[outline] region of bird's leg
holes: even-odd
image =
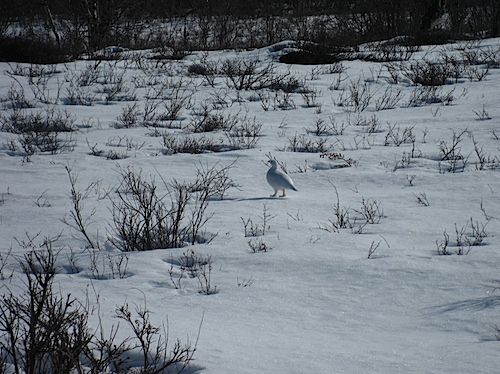
[[[275,189],[275,193],[273,195],[269,195],[272,197],[276,197],[278,193],[278,190]]]
[[[279,196],[282,197],[286,197],[285,189],[283,189],[283,194]]]

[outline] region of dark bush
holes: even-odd
[[[440,45],[448,43],[452,40],[450,33],[444,30],[422,30],[415,34],[414,42],[413,40],[414,45]]]
[[[6,30],[14,24],[14,28],[27,37],[18,37],[2,42],[0,46],[0,59],[12,61],[45,62],[63,61],[80,53],[94,53],[110,46],[119,46],[131,49],[154,49],[164,58],[183,58],[187,51],[198,50],[258,48],[285,40],[305,40],[325,46],[356,45],[373,41],[386,40],[403,35],[414,37],[417,44],[440,44],[452,39],[491,37],[498,35],[500,28],[498,3],[490,0],[449,2],[408,0],[403,2],[354,0],[346,1],[313,1],[305,2],[275,1],[271,2],[215,1],[100,0],[86,1],[44,1],[24,0],[21,6],[8,4],[0,6],[0,32]],[[293,63],[324,63],[325,55],[314,56],[306,55]],[[446,13],[448,22],[441,22]]]
[[[281,56],[279,60],[281,63],[292,64],[312,65],[325,64],[329,64],[341,61],[340,60],[338,55],[314,53],[309,51],[306,51],[293,51]]]
[[[75,51],[67,47],[58,47],[49,41],[24,37],[5,37],[0,39],[0,61],[13,62],[22,62],[40,64],[58,63],[70,61],[73,57]]]

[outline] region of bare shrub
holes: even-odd
[[[117,147],[121,147],[126,148],[127,151],[138,150],[142,149],[144,147],[145,143],[145,142],[140,143],[135,138],[131,137],[125,135],[123,136],[118,136],[117,138],[113,137],[108,138],[108,141],[106,142],[106,146]]]
[[[209,199],[215,197],[223,200],[227,192],[230,188],[237,188],[239,187],[234,180],[230,178],[229,173],[235,162],[232,163],[226,166],[220,166],[219,163],[212,166],[206,165],[200,162],[200,163],[196,168],[196,180],[190,187],[190,192],[202,192],[206,194],[206,198]]]
[[[106,104],[116,101],[135,101],[137,98],[134,91],[130,89],[126,83],[125,76],[126,70],[122,70],[121,72],[114,72],[108,73],[104,75],[104,79],[102,85],[99,89],[98,92],[103,94],[103,99]]]
[[[338,233],[340,229],[351,229],[354,227],[354,223],[351,219],[350,212],[351,211],[350,207],[340,207],[340,200],[338,192],[336,186],[330,183],[334,189],[336,200],[333,207],[334,219],[329,219],[330,225],[324,226],[319,225],[319,228],[323,229],[329,232],[333,232]]]
[[[72,105],[92,105],[97,98],[91,87],[97,83],[101,74],[101,66],[102,60],[97,60],[95,61],[88,61],[84,69],[80,71],[76,70],[76,66],[71,69],[68,69],[65,75],[65,81],[70,84],[66,87],[67,96],[66,103]]]
[[[337,122],[334,116],[330,116],[329,119],[330,124],[329,128],[333,136],[334,135],[344,135],[345,131],[349,126],[349,124],[343,121],[340,123]]]
[[[240,58],[236,58],[234,59],[227,59],[222,62],[220,69],[220,73],[226,77],[226,84],[231,88],[238,90],[260,89],[270,86],[274,79],[275,66],[272,62],[265,65],[261,64],[256,60],[251,60]]]
[[[399,146],[406,143],[411,143],[415,142],[415,136],[413,130],[415,126],[408,126],[403,129],[399,125],[395,124],[393,125],[387,124],[388,128],[387,135],[386,133],[384,144],[386,146],[390,145]]]
[[[197,273],[198,282],[199,286],[199,293],[206,294],[204,295],[209,295],[217,293],[217,286],[212,283],[212,272],[213,266],[209,256],[208,259],[205,263],[201,265]]]
[[[184,136],[180,135],[178,136],[164,131],[162,134],[164,153],[169,155],[179,153],[201,154],[207,151],[218,152],[223,151],[224,146],[221,142],[217,142],[212,138],[205,136],[200,137],[194,136]]]
[[[90,264],[88,268],[88,271],[93,279],[101,280],[106,279],[122,279],[128,276],[128,270],[129,254],[120,254],[116,256],[113,256],[109,253],[105,254],[100,251],[90,251],[89,254],[90,260]]]
[[[11,292],[8,287],[0,299],[0,346],[11,364],[15,373],[19,373],[62,372],[68,373],[81,368],[80,358],[92,339],[92,334],[88,327],[88,309],[77,300],[69,295],[64,296],[56,293],[53,289],[53,284],[56,273],[56,263],[57,253],[52,247],[52,241],[47,238],[41,246],[43,250],[34,249],[24,255],[19,263],[23,271],[24,279],[24,288],[21,294]]]
[[[149,99],[160,100],[165,100],[174,97],[183,97],[185,92],[188,96],[191,93],[186,89],[191,85],[191,81],[181,76],[174,76],[169,72],[160,72],[155,71],[146,73],[148,74],[147,80],[143,81],[139,78],[135,81],[136,86],[142,86],[146,89],[146,93],[145,97]]]
[[[302,92],[301,93],[302,98],[306,107],[311,108],[321,108],[321,104],[322,103],[318,102],[318,98],[322,95],[321,91],[315,88],[311,89],[307,89]]]
[[[291,110],[296,108],[292,93],[281,89],[279,89],[273,92],[270,92],[266,90],[260,90],[257,92],[261,105],[261,106],[264,111],[275,110]]]
[[[265,232],[258,224],[254,224],[253,220],[250,218],[245,219],[242,217],[240,217],[244,226],[244,231],[245,237],[252,236],[256,236],[263,235],[263,232]]]
[[[144,373],[156,373],[175,365],[178,374],[188,367],[196,348],[197,338],[194,346],[189,343],[183,344],[177,339],[172,347],[168,347],[168,335],[161,336],[161,330],[150,323],[149,310],[137,307],[135,316],[130,312],[127,304],[117,308],[117,317],[127,321],[134,335],[122,341],[117,340],[118,326],[113,325],[107,337],[100,318],[96,334],[91,334],[87,323],[89,311],[88,304],[82,305],[68,295],[66,298],[61,298],[52,291],[52,279],[48,282],[41,284],[42,290],[35,295],[31,293],[26,296],[26,300],[14,300],[11,304],[34,301],[32,307],[28,306],[23,310],[18,312],[18,317],[24,317],[25,313],[31,313],[17,325],[9,325],[10,329],[21,327],[18,331],[19,339],[8,343],[19,345],[24,344],[24,350],[13,363],[15,374],[47,372],[56,373],[82,372],[101,373],[108,372],[119,373],[130,372],[132,361],[127,354],[139,347],[143,354],[142,367],[134,368],[133,373],[137,369]],[[30,269],[35,279],[40,283],[48,277],[41,275],[41,270]],[[41,300],[47,300],[44,310],[40,311],[39,306]],[[36,324],[30,330],[26,331],[23,324]],[[97,306],[100,315],[99,295],[97,294]],[[136,339],[140,342],[136,345],[131,343]],[[168,334],[167,329],[163,326],[164,333]],[[43,266],[44,262],[34,264]],[[44,334],[49,328],[49,335]],[[53,279],[54,274],[49,273]],[[32,347],[29,343],[35,343]]]
[[[485,108],[485,106],[483,103],[482,110],[474,111],[473,109],[473,111],[476,115],[480,121],[489,120],[491,119],[490,115],[488,113]]]
[[[163,121],[167,121],[178,120],[181,114],[183,109],[191,107],[191,101],[192,93],[185,89],[181,89],[181,87],[175,87],[171,92],[171,93],[162,100],[162,111],[158,114],[158,118]]]
[[[67,96],[65,103],[69,105],[80,105],[91,106],[97,99],[96,95],[89,86],[80,86],[71,81],[66,88]]]
[[[450,251],[449,253],[448,247],[450,244],[449,240],[450,240],[449,236],[445,230],[443,234],[444,238],[445,239],[441,242],[438,241],[440,240],[436,240],[437,252],[440,255],[450,255],[451,253]]]
[[[229,89],[225,88],[223,89],[216,89],[210,93],[210,97],[207,101],[206,104],[202,104],[203,109],[211,107],[212,110],[220,110],[229,107],[234,101],[232,100],[241,101],[241,94],[238,92],[236,92],[237,97],[236,99],[232,99],[229,94]]]
[[[460,55],[468,64],[473,65],[484,65],[489,68],[498,68],[500,65],[500,51],[497,47],[497,50],[490,46],[486,46],[474,45],[476,42],[480,43],[480,41],[471,41],[471,42],[459,47]]]
[[[427,195],[424,193],[420,193],[418,194],[414,194],[414,195],[416,199],[417,203],[421,204],[427,207],[428,206],[430,206],[430,204],[428,200]]]
[[[188,74],[193,75],[197,75],[202,77],[207,85],[213,87],[215,86],[215,82],[219,69],[216,63],[205,60],[207,59],[203,59],[198,63],[194,63],[188,67]]]
[[[490,69],[489,65],[487,65],[483,67],[472,65],[468,65],[465,69],[465,73],[467,77],[471,82],[475,80],[479,82],[484,80],[487,75],[489,75],[489,69]]]
[[[172,261],[168,270],[169,278],[170,282],[175,289],[180,289],[182,288],[181,283],[181,281],[184,277],[184,270],[181,270],[179,274],[175,274],[174,269],[174,264]]]
[[[161,373],[176,364],[181,364],[181,366],[176,368],[178,373],[184,371],[192,360],[196,347],[197,339],[194,347],[188,343],[183,345],[180,340],[176,340],[170,351],[168,345],[168,336],[162,335],[162,328],[158,326],[153,325],[150,318],[150,313],[145,302],[144,306],[140,306],[136,305],[133,313],[128,304],[124,304],[116,309],[116,317],[126,322],[128,326],[132,331],[133,337],[132,339],[138,342],[137,346],[142,354],[142,365],[141,372],[148,373]],[[168,333],[163,325],[163,330],[165,335]]]
[[[303,135],[299,135],[295,134],[294,136],[288,139],[288,145],[285,146],[285,150],[295,152],[300,152],[317,153],[326,152],[330,148],[327,144],[327,138],[320,137],[310,138]]]
[[[419,86],[414,89],[410,95],[409,100],[407,104],[408,107],[416,107],[438,103],[444,105],[451,105],[455,97],[453,96],[455,88],[450,89],[450,91],[443,91],[442,87],[438,86]]]
[[[277,216],[269,213],[269,209],[267,204],[263,204],[263,214],[259,218],[261,223],[254,223],[251,218],[244,219],[243,217],[240,217],[243,223],[244,227],[244,231],[245,237],[250,237],[263,236],[270,227],[269,222]]]
[[[402,169],[410,167],[411,161],[412,158],[410,153],[409,152],[403,151],[402,155],[400,159],[396,160],[395,164],[392,169],[393,173],[394,172],[399,169]],[[410,185],[412,185],[413,181],[413,179],[407,179]]]
[[[438,255],[449,255],[454,253],[458,255],[464,255],[469,254],[473,247],[482,245],[484,238],[488,236],[485,229],[489,221],[485,224],[474,220],[471,218],[460,228],[455,222],[455,229],[456,239],[453,245],[450,241],[450,237],[445,230],[443,234],[445,239],[442,242],[436,241]]]
[[[68,69],[65,75],[66,82],[73,82],[76,86],[80,87],[91,86],[97,83],[102,73],[102,60],[92,60],[87,62],[83,70],[78,71],[75,65],[72,69]]]
[[[262,136],[261,132],[263,124],[259,122],[254,118],[253,119],[246,117],[234,126],[226,133],[226,137],[228,141],[230,148],[237,149],[248,149],[255,148],[258,142]]]
[[[201,256],[197,255],[193,249],[189,249],[181,254],[183,255],[178,258],[178,264],[181,270],[185,273],[187,273],[190,278],[196,278],[200,266],[207,264],[211,260],[210,256],[206,257]]]
[[[266,90],[258,90],[257,93],[258,101],[260,101],[261,106],[263,110],[267,112],[268,111],[271,109],[271,97],[270,93]]]
[[[473,137],[472,138],[474,146],[474,151],[478,159],[476,163],[476,170],[484,170],[486,169],[495,170],[500,168],[500,156],[494,155],[495,156],[485,154],[483,149]]]
[[[424,86],[438,86],[445,85],[449,79],[457,77],[456,76],[455,70],[451,64],[448,64],[442,61],[432,61],[424,59],[401,65],[401,73],[415,84],[418,84]]]
[[[198,292],[207,295],[209,295],[217,293],[217,286],[213,285],[212,280],[212,272],[213,268],[211,256],[202,257],[198,255],[191,249],[182,254],[177,261],[180,269],[180,274],[177,280],[174,279],[173,268],[173,262],[169,271],[169,273],[171,282],[176,289],[181,289],[181,280],[185,273],[191,278],[196,278],[198,281]]]
[[[169,248],[182,247],[185,239],[182,230],[182,222],[184,217],[186,205],[189,199],[189,192],[184,188],[179,188],[169,206],[164,201],[164,197],[157,194],[157,186],[154,180],[148,181],[144,180],[141,174],[130,168],[119,172],[122,180],[116,192],[117,199],[112,199],[113,226],[117,235],[111,242],[122,251],[141,251],[162,248]]]
[[[463,136],[469,133],[468,129],[464,129],[459,132],[452,131],[452,138],[450,142],[443,140],[439,140],[439,155],[440,161],[439,166],[440,172],[446,171],[455,173],[456,172],[463,171],[468,162],[468,156],[464,156],[461,152],[461,148],[460,144],[463,140]]]
[[[305,84],[304,79],[301,79],[296,76],[287,72],[282,74],[278,74],[273,77],[272,82],[268,87],[271,91],[282,91],[288,94],[294,93],[298,92],[299,93],[306,91],[304,87]]]
[[[379,42],[370,43],[369,46],[370,47],[368,51],[363,51],[356,54],[357,58],[362,59],[368,61],[383,62],[404,61],[408,61],[412,57],[414,53],[418,51],[420,47],[419,46],[400,44],[393,43],[390,41],[385,41]]]
[[[261,239],[250,240],[249,239],[248,244],[252,253],[256,253],[267,252],[271,249],[267,244],[265,241],[260,238]]]
[[[127,355],[133,348],[129,338],[120,341],[116,338],[120,327],[114,325],[110,327],[109,335],[107,335],[102,324],[102,322],[99,318],[99,324],[98,329],[93,339],[86,348],[84,358],[86,361],[86,366],[90,367],[92,373],[106,373],[112,368],[114,373],[120,373],[129,371],[132,366]]]
[[[160,100],[153,99],[146,96],[144,102],[141,118],[141,124],[146,127],[150,126],[155,127],[159,127],[160,123],[158,117],[158,111],[161,104]]]
[[[5,96],[1,97],[0,101],[4,103],[5,107],[9,109],[16,109],[31,108],[34,106],[27,98],[23,87],[20,83],[16,81],[19,87],[17,87],[13,82],[11,85]]]
[[[337,139],[337,143],[341,146],[341,150],[345,151],[348,150],[354,150],[365,149],[363,150],[371,149],[373,146],[376,138],[371,136],[373,134],[367,133],[365,134],[357,134],[352,138],[352,142],[349,141],[349,146],[346,146],[343,140]]]
[[[8,262],[10,257],[14,257],[12,255],[12,245],[6,252],[2,253],[0,253],[0,280],[4,280],[12,277],[14,273],[14,270],[12,270],[10,275],[5,274],[5,268]],[[2,198],[0,198],[0,205],[2,202]]]
[[[120,160],[125,159],[129,157],[124,151],[117,151],[112,149],[107,151],[106,154],[106,159],[109,160]]]
[[[205,107],[198,116],[194,116],[188,125],[188,129],[194,133],[211,132],[219,130],[231,131],[236,125],[239,122],[238,115],[225,114],[221,112],[216,112],[212,111]]]
[[[4,115],[0,116],[1,130],[19,135],[19,141],[28,157],[37,152],[48,152],[55,154],[65,151],[72,151],[76,143],[71,133],[76,130],[74,123],[75,119],[67,112],[62,112],[53,108],[46,108],[45,112],[28,112],[24,109],[19,109],[13,108],[8,115]]]
[[[372,114],[369,118],[363,114],[357,113],[349,113],[347,117],[347,126],[360,126],[364,127],[367,134],[371,134],[379,132],[381,125],[380,121],[376,115]]]
[[[398,64],[390,62],[389,63],[385,63],[382,65],[386,68],[389,75],[389,78],[387,78],[388,83],[394,85],[399,83],[400,79],[400,69],[399,64]]]
[[[100,247],[98,238],[94,239],[91,236],[89,232],[89,227],[91,220],[95,213],[95,209],[91,210],[87,217],[84,216],[84,200],[88,198],[92,190],[96,185],[96,183],[91,183],[83,192],[77,189],[76,183],[78,179],[78,174],[74,173],[69,165],[65,165],[64,167],[68,176],[69,181],[71,188],[70,193],[70,197],[73,209],[70,212],[71,221],[68,221],[65,216],[62,221],[67,225],[81,234],[87,244],[87,248],[99,249]]]
[[[333,208],[334,218],[329,220],[330,225],[324,226],[319,226],[320,228],[330,232],[338,233],[342,229],[351,229],[354,234],[361,234],[366,226],[369,224],[377,224],[384,216],[380,206],[380,202],[363,198],[361,202],[361,207],[358,209],[353,209],[348,206],[341,206],[338,190],[334,185],[330,183],[334,189],[336,200]],[[361,221],[356,217],[352,217],[354,213],[361,217]]]
[[[336,165],[335,168],[342,168],[346,167],[357,166],[358,165],[358,161],[354,160],[354,159],[346,157],[342,153],[329,151],[330,152],[324,152],[320,154],[320,158],[326,158],[330,160],[335,161],[339,160],[343,162],[343,163]]]
[[[379,223],[384,216],[380,206],[380,202],[375,200],[371,201],[372,200],[362,198],[361,207],[358,209],[353,209],[356,213],[360,214],[367,223],[371,224],[375,224]]]
[[[243,279],[240,280],[238,276],[237,279],[237,283],[238,287],[250,287],[254,282],[255,281],[253,277],[251,277],[248,279],[243,278]],[[499,331],[500,333],[500,328]]]
[[[68,112],[58,110],[54,107],[49,107],[43,112],[29,112],[25,109],[13,108],[9,111],[7,115],[2,115],[0,118],[2,126],[2,131],[18,134],[29,132],[38,132],[43,133],[54,132],[58,133],[75,131],[76,129],[74,125],[75,119]]]
[[[57,77],[57,87],[55,93],[50,90],[49,83],[57,71],[55,65],[50,65],[46,67],[39,67],[36,65],[31,65],[36,67],[36,71],[32,70],[30,74],[27,75],[28,84],[30,89],[32,92],[35,99],[42,103],[46,104],[53,105],[58,103],[63,82],[60,82]]]
[[[110,238],[113,244],[122,251],[142,251],[163,248],[178,248],[187,244],[205,241],[202,231],[210,216],[205,215],[209,199],[214,193],[215,187],[210,184],[219,180],[217,175],[206,174],[206,184],[199,180],[191,184],[174,181],[169,185],[164,182],[167,191],[164,195],[160,195],[154,178],[147,180],[139,173],[130,168],[120,170],[121,183],[116,192],[116,197],[111,199],[112,205],[113,227],[116,234]],[[189,199],[195,200],[190,212],[186,210]]]
[[[332,122],[328,123],[323,119],[318,117],[313,122],[311,126],[307,128],[306,129],[307,132],[316,136],[319,136],[328,135],[332,132],[331,128],[332,126]],[[334,121],[333,117],[330,118]]]
[[[391,86],[388,86],[384,92],[379,98],[375,100],[375,110],[378,111],[390,109],[394,109],[401,100],[403,96],[402,91],[399,89],[394,92]]]
[[[335,91],[339,90],[341,85],[344,81],[348,79],[348,77],[346,74],[345,76],[341,75],[345,72],[338,72],[337,75],[336,79],[330,84],[329,89]]]
[[[366,109],[370,103],[373,97],[373,93],[371,93],[370,86],[367,82],[361,83],[359,79],[357,82],[351,81],[348,87],[344,89],[339,97],[336,102],[338,106],[342,107],[345,112],[355,112],[360,113]]]
[[[272,96],[273,104],[273,109],[276,110],[278,109],[283,110],[289,110],[296,109],[296,106],[291,92],[288,92],[280,89],[275,92],[273,98]]]
[[[380,241],[376,243],[377,242],[373,241],[372,242],[368,251],[368,255],[367,258],[370,259],[371,257],[379,247],[381,243]]]
[[[117,117],[117,121],[115,124],[115,128],[132,128],[138,126],[139,122],[139,115],[140,113],[136,103],[132,105],[127,105],[122,108],[121,114]]]

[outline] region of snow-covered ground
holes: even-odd
[[[68,105],[71,80],[93,62],[83,61],[57,66],[41,93],[21,72],[30,66],[1,63],[0,94],[4,101],[2,116],[9,116],[13,111],[6,97],[22,90],[35,108],[24,111],[46,113],[46,107],[70,114],[79,130],[71,134],[75,148],[57,154],[37,153],[27,158],[18,142],[18,135],[0,131],[0,229],[3,284],[16,293],[23,278],[17,260],[27,249],[19,245],[40,233],[33,243],[62,235],[53,245],[60,249],[56,282],[61,291],[95,304],[98,293],[100,317],[107,331],[116,322],[115,309],[122,304],[147,305],[155,325],[168,320],[169,337],[194,341],[202,324],[192,373],[497,373],[500,361],[496,324],[500,324],[499,264],[500,260],[500,69],[492,68],[483,80],[463,78],[440,87],[442,97],[452,92],[453,100],[446,104],[407,105],[418,88],[400,74],[396,84],[383,63],[359,61],[342,62],[346,69],[341,75],[313,66],[286,66],[277,62],[278,47],[244,52],[226,51],[194,54],[160,67],[134,61],[118,62],[112,71],[124,74],[124,85],[136,101],[112,100],[106,105],[104,88],[98,81],[84,88],[93,105]],[[211,199],[207,212],[206,235],[217,234],[210,242],[180,248],[126,253],[128,263],[123,277],[113,275],[110,265],[124,255],[107,240],[114,233],[110,206],[123,169],[130,166],[157,181],[194,180],[199,167],[230,167],[229,176],[238,187],[229,189],[223,199]],[[205,104],[225,100],[219,111],[263,124],[256,148],[197,154],[165,153],[162,137],[151,136],[155,129],[142,126],[119,128],[115,125],[128,106],[143,114],[147,97],[163,84],[167,94],[175,91],[174,82],[179,81],[192,94],[179,115],[179,129],[159,129],[186,137],[189,122]],[[274,91],[262,90],[260,95],[272,102],[268,110],[254,91],[228,89],[225,77],[217,77],[213,88],[201,77],[188,75],[188,67],[201,61],[219,62],[231,58],[258,59],[263,67],[272,62],[277,72],[288,72],[317,92],[317,106],[308,107],[300,93],[291,94],[292,108],[273,108]],[[83,215],[90,218],[88,232],[103,245],[101,251],[91,252],[80,234],[62,221],[71,221],[70,183],[65,165],[77,176],[76,187],[82,192],[95,183],[84,200]],[[179,280],[179,258],[192,251],[200,258],[210,257],[212,295],[200,293],[200,281],[186,274]],[[287,191],[287,198],[270,198],[273,191],[266,181],[268,155],[285,164],[299,191]],[[373,97],[361,113],[348,113],[339,103],[352,86],[368,89]],[[411,59],[434,58],[442,52],[458,55],[461,44],[424,47]],[[329,154],[291,151],[292,140],[323,142]],[[392,109],[376,111],[376,102],[389,89],[402,94]],[[352,228],[334,229],[336,204],[340,212],[348,212]],[[464,247],[464,255],[458,255],[457,236],[474,240],[481,236],[482,245]],[[441,160],[441,149],[451,147],[458,136],[454,172],[451,160]],[[265,235],[245,236],[245,222],[261,227],[266,218]],[[500,40],[491,38],[469,48],[500,49]],[[336,124],[319,137],[311,132],[320,121]],[[450,255],[438,255],[448,233]],[[364,224],[362,213],[371,212],[374,223]],[[217,140],[226,138],[219,132],[202,134]],[[483,171],[473,142],[484,155]],[[89,317],[94,329],[97,325],[97,311]],[[261,245],[268,250],[252,252],[251,245]],[[374,126],[353,124],[361,117]],[[50,104],[44,104],[33,96],[37,93]],[[104,151],[101,156],[93,155],[91,148]],[[169,271],[182,287],[174,287]],[[115,62],[103,62],[101,66],[114,66]],[[124,326],[119,333],[129,335]]]

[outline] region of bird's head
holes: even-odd
[[[268,163],[268,164],[271,168],[276,169],[277,167],[277,161],[274,159],[269,159],[267,163]]]

